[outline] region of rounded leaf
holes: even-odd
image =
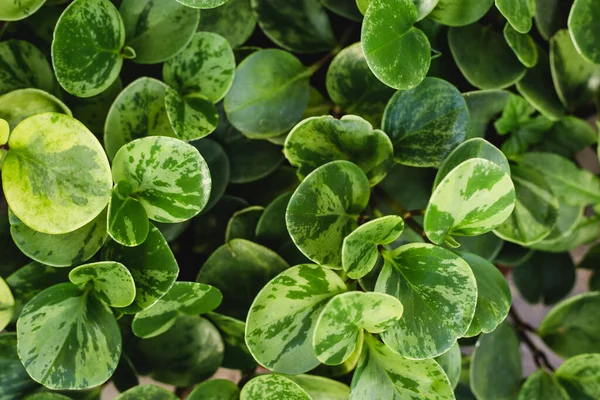
[[[166,91],[165,102],[166,111],[173,130],[178,138],[182,140],[196,140],[205,137],[216,129],[218,121],[218,112],[214,104],[202,95],[198,94],[189,95],[185,97],[173,89],[167,87]]]
[[[50,65],[45,55],[33,45],[25,41],[19,40],[7,40],[0,43],[0,93],[2,94],[10,92],[14,90],[28,88],[37,88],[49,92],[54,92],[56,88],[56,84],[54,74]]]
[[[435,361],[442,367],[452,386],[455,389],[459,382],[461,376],[462,364],[461,354],[460,347],[457,341],[448,351],[441,355],[435,358]]]
[[[556,371],[555,375],[559,382],[567,391],[570,399],[585,398],[597,398],[600,394],[600,386],[598,378],[600,374],[600,354],[585,354],[573,357],[565,361]]]
[[[261,400],[269,397],[290,400],[311,400],[312,398],[298,384],[283,376],[277,375],[264,375],[251,379],[243,388],[240,395],[240,400]]]
[[[10,399],[20,399],[25,397],[27,393],[37,389],[39,385],[30,378],[19,358],[17,351],[17,334],[7,332],[0,335],[0,363],[2,363],[2,369],[0,369],[0,382],[2,382],[0,389],[0,395],[5,398]]]
[[[225,348],[225,353],[222,367],[232,369],[247,370],[256,368],[257,364],[247,348],[244,338],[245,330],[245,322],[234,318],[212,312],[205,315],[218,329],[223,339]]]
[[[5,21],[15,21],[24,19],[28,17],[34,13],[43,6],[46,0],[27,0],[23,1],[5,0],[0,0],[0,20]]]
[[[61,101],[52,95],[42,90],[31,88],[25,89],[18,89],[0,96],[0,117],[8,122],[10,129],[14,129],[23,119],[36,114],[47,112],[51,112],[60,113],[72,116],[71,110]]]
[[[163,400],[178,400],[178,397],[173,393],[167,390],[157,386],[149,384],[143,385],[134,387],[124,392],[118,396],[115,400],[138,400],[142,399]]]
[[[524,34],[530,31],[532,26],[532,15],[533,13],[530,7],[531,0],[496,0],[495,3],[497,8],[508,21],[513,28],[518,32]]]
[[[595,22],[600,16],[600,5],[597,1],[591,0],[575,0],[571,9],[568,20],[568,26],[571,37],[579,53],[586,59],[595,64],[600,64],[600,43],[598,38],[600,34],[600,29]]]
[[[503,111],[509,99],[509,92],[502,90],[480,90],[463,93],[469,112],[470,119],[467,138],[484,137],[489,123]]]
[[[557,379],[553,374],[542,369],[538,369],[536,372],[529,376],[519,391],[519,395],[518,400],[540,399],[555,400],[568,400],[569,398],[563,387],[562,388]]]
[[[4,330],[10,323],[12,319],[14,311],[15,300],[9,287],[2,277],[0,277],[0,331]]]
[[[429,14],[429,18],[441,24],[455,27],[469,25],[479,20],[484,16],[494,3],[494,0],[439,0],[439,1],[435,9]]]
[[[195,387],[193,391],[188,395],[187,400],[239,400],[240,390],[236,384],[229,380],[225,379],[213,379],[204,382]]]
[[[224,4],[230,0],[176,0],[180,3],[186,6],[191,8],[208,9],[218,7]]]
[[[107,261],[81,265],[70,271],[68,280],[77,285],[86,285],[91,282],[93,289],[93,293],[101,300],[111,307],[126,307],[132,303],[136,295],[135,284],[132,276],[128,269],[121,263]]]
[[[206,212],[212,208],[224,195],[230,180],[230,167],[229,158],[220,144],[213,140],[205,139],[204,140],[191,142],[190,144],[197,148],[200,153],[207,163],[211,177],[211,191],[208,202],[203,211]]]
[[[123,89],[122,81],[118,77],[108,89],[98,95],[87,98],[81,98],[73,96],[69,96],[66,100],[67,105],[72,109],[73,115],[91,130],[99,138],[103,136],[105,122],[110,108],[113,102]]]
[[[142,204],[136,198],[130,197],[132,190],[131,184],[127,181],[121,181],[113,187],[108,209],[108,232],[113,240],[122,245],[127,246],[137,246],[145,241],[149,231],[149,225],[148,216]]]
[[[517,32],[510,24],[506,24],[503,32],[505,40],[521,63],[528,68],[532,68],[537,64],[538,58],[537,45],[530,35]]]
[[[255,233],[258,222],[264,210],[264,208],[260,206],[251,206],[234,213],[228,222],[225,234],[225,242],[228,242],[233,239],[238,238],[254,241],[256,237]]]
[[[212,32],[220,35],[227,39],[232,48],[236,48],[244,44],[251,36],[256,26],[256,17],[252,9],[250,0],[230,0],[218,7],[211,9],[203,10],[198,30],[206,32]]]

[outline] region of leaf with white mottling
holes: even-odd
[[[50,65],[45,55],[33,45],[25,41],[19,40],[7,40],[0,43],[0,94],[7,93],[17,89],[36,88],[49,92],[55,92],[56,86],[55,78]]]
[[[60,100],[51,94],[39,89],[29,88],[25,89],[18,89],[0,96],[0,118],[5,119],[13,130],[23,119],[33,115],[45,112],[51,112],[62,113],[72,117],[71,110]]]
[[[195,140],[205,137],[216,129],[218,122],[218,112],[214,104],[201,94],[195,94],[184,96],[179,93],[175,90],[167,86],[165,100],[165,104],[167,115],[173,130],[178,138],[188,141]]]
[[[571,399],[595,399],[600,397],[600,354],[583,354],[571,358],[567,360],[556,370],[555,375],[559,382],[568,393]]]
[[[128,306],[134,301],[136,293],[134,280],[128,269],[122,263],[107,261],[80,265],[69,272],[69,279],[72,283],[82,286],[91,284],[94,295],[111,307],[124,307]]]
[[[227,379],[212,379],[197,385],[187,398],[187,400],[238,400],[239,398],[240,390],[235,383]]]
[[[150,384],[145,385],[137,386],[126,391],[119,395],[115,400],[177,400],[179,399],[176,395],[169,391],[160,387]]]
[[[127,181],[120,181],[112,189],[108,210],[108,232],[113,240],[122,245],[127,246],[136,246],[144,242],[148,234],[149,228],[148,216],[142,204],[135,198],[130,196],[132,189],[131,184]]]
[[[534,399],[547,400],[570,400],[564,389],[560,385],[555,376],[551,373],[543,369],[536,370],[536,372],[529,376],[519,391],[518,400],[530,400]]]
[[[0,333],[11,321],[13,316],[15,305],[15,300],[11,291],[9,287],[2,277],[0,277]]]

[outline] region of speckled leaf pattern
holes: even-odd
[[[132,192],[144,207],[150,219],[160,222],[167,222],[172,223],[185,221],[199,213],[207,204],[210,194],[211,183],[210,172],[206,163],[196,148],[180,140],[173,138],[157,136],[138,139],[121,148],[114,157],[112,171],[114,182],[126,180],[132,185]]]
[[[387,133],[393,143],[396,162],[406,165],[422,167],[433,166],[438,167],[451,150],[465,139],[468,127],[469,114],[465,100],[457,89],[449,83],[443,80],[435,78],[426,78],[419,86],[411,90],[397,92],[388,103],[383,118],[383,131]]]
[[[555,375],[561,385],[565,388],[572,399],[587,398],[598,398],[600,395],[600,354],[583,354],[566,360],[556,371]]]
[[[565,390],[560,385],[558,381],[554,375],[542,369],[540,369],[529,376],[519,391],[518,400],[542,399],[547,400],[570,400]]]
[[[575,0],[570,12],[568,22],[568,26],[571,37],[579,53],[585,58],[591,62],[596,64],[600,64],[599,34],[600,30],[596,22],[600,16],[600,3],[593,0]]]
[[[136,288],[136,297],[133,304],[119,311],[126,313],[136,313],[151,306],[169,290],[177,278],[179,270],[177,263],[166,241],[158,229],[151,225],[147,239],[141,245],[134,247],[128,247],[122,246],[113,241],[109,241],[102,250],[102,259],[121,263],[127,267],[134,279]]]
[[[108,305],[112,307],[125,307],[129,305],[134,301],[136,293],[134,280],[128,269],[122,263],[107,261],[80,265],[69,272],[69,279],[72,283],[82,286],[91,284],[93,288],[93,294]]]
[[[11,212],[9,215],[11,236],[19,249],[30,258],[50,266],[65,267],[79,264],[86,261],[95,255],[104,243],[107,237],[107,213],[103,211],[93,220],[77,230],[64,234],[46,234],[35,231],[24,224]]]
[[[116,7],[108,0],[76,0],[68,6],[57,22],[52,43],[52,60],[57,79],[61,86],[68,92],[79,97],[91,97],[104,91],[116,80],[120,72],[123,60],[121,51],[125,43],[125,31],[122,20]]]
[[[372,0],[365,14],[361,32],[361,42],[366,60],[371,70],[377,78],[390,87],[400,90],[410,89],[419,85],[423,80],[428,72],[431,61],[431,48],[427,36],[420,30],[412,26],[418,19],[417,9],[411,0]]]
[[[173,393],[167,390],[157,386],[149,384],[143,385],[134,387],[124,392],[118,396],[115,400],[138,400],[142,399],[155,400],[178,400],[178,397]]]
[[[394,164],[393,155],[394,150],[390,139],[383,131],[373,128],[371,124],[360,117],[352,115],[345,115],[339,120],[329,116],[307,118],[294,127],[287,137],[284,147],[284,154],[292,166],[298,167],[298,174],[302,179],[315,169],[329,162],[337,160],[346,160],[352,162],[361,168],[368,178],[371,185],[375,185],[383,179]]]
[[[167,87],[164,83],[152,78],[142,77],[129,84],[118,96],[112,104],[108,113],[104,127],[104,145],[109,158],[113,159],[118,150],[123,146],[133,140],[147,136],[175,136],[167,116],[165,105],[165,94]]]
[[[381,333],[396,323],[402,316],[403,308],[402,303],[395,297],[382,293],[347,292],[335,296],[327,303],[321,312],[317,321],[312,338],[314,351],[319,361],[327,365],[337,365],[343,363],[352,355],[359,343],[361,330],[373,333]]]
[[[132,324],[132,330],[136,336],[144,338],[153,337],[165,332],[174,325],[179,314],[194,315],[204,314],[215,309],[220,303],[222,299],[222,295],[220,291],[212,286],[200,283],[190,282],[175,282],[166,294],[150,307],[136,314]]]
[[[135,50],[136,56],[132,61],[143,64],[152,64],[166,61],[184,49],[192,39],[198,25],[200,17],[200,11],[192,9],[172,0],[150,0],[141,2],[136,0],[124,0],[119,9],[125,29],[127,39],[126,44]]]
[[[234,382],[226,379],[212,379],[199,384],[190,394],[186,400],[238,400],[239,398],[240,390]]]
[[[495,4],[498,9],[516,31],[523,34],[529,32],[532,26],[532,11],[530,7],[531,0],[495,0]]]
[[[43,6],[46,0],[3,0],[0,4],[0,20],[7,21],[15,21],[24,19],[36,12],[39,8]]]
[[[446,352],[439,356],[435,358],[435,361],[441,366],[445,373],[453,389],[455,389],[458,384],[461,377],[462,363],[462,357],[459,344],[457,342]]]
[[[299,53],[321,52],[331,49],[335,44],[335,40],[328,16],[319,0],[292,0],[252,0],[251,3],[257,17],[258,23],[263,32],[275,43],[285,49]]]
[[[233,51],[225,38],[217,34],[208,32],[197,32],[192,40],[184,50],[166,62],[163,67],[163,80],[171,87],[177,90],[184,95],[195,94],[201,94],[213,103],[220,101],[231,87],[233,80],[236,66]]]
[[[44,54],[33,45],[25,41],[19,40],[7,40],[0,43],[0,93],[3,94],[17,89],[30,88],[37,88],[49,92],[53,92],[56,87],[55,79],[50,65]]]
[[[240,400],[261,400],[267,398],[271,400],[310,400],[312,399],[298,384],[283,376],[270,374],[256,377],[249,381],[243,388],[240,395]]]
[[[63,114],[51,113],[43,113],[28,118],[20,123],[12,132],[9,139],[10,150],[4,161],[2,172],[2,180],[4,192],[9,205],[17,217],[32,229],[43,233],[60,234],[71,232],[85,225],[95,218],[107,205],[112,184],[108,160],[99,142],[85,126],[73,118]]]
[[[17,353],[17,337],[16,333],[7,333],[0,334],[0,383],[0,399],[5,400],[20,399],[33,390],[38,386],[29,376],[22,364]]]
[[[467,331],[475,312],[477,297],[476,280],[468,264],[461,258],[450,251],[430,244],[411,243],[383,253],[385,264],[377,280],[375,291],[382,292],[395,296],[401,301],[404,307],[404,314],[397,324],[381,334],[383,341],[392,349],[399,354],[410,359],[422,359],[434,357],[444,353]]]
[[[201,20],[198,29],[199,31],[212,32],[220,35],[227,39],[232,48],[237,48],[246,42],[252,34],[256,25],[256,18],[251,6],[251,0],[230,0],[218,7],[211,9],[203,10]]]
[[[84,292],[70,282],[50,287],[39,294],[25,306],[17,323],[19,356],[31,378],[49,388],[66,390],[91,388],[106,382],[112,375],[118,363],[121,351],[121,335],[115,319],[108,306],[98,300],[87,291]]]
[[[308,104],[309,96],[309,74],[300,61],[291,54],[281,50],[269,49],[256,51],[239,64],[232,87],[225,98],[224,105],[228,120],[239,131],[263,138],[276,136],[289,130],[300,120]],[[281,116],[277,118],[272,118],[274,114]]]
[[[428,238],[436,244],[443,244],[451,235],[464,236],[476,236],[490,231],[502,224],[513,212],[516,200],[515,189],[510,177],[502,167],[495,163],[481,158],[473,158],[461,163],[443,178],[433,193],[425,213],[424,228]]]
[[[507,43],[521,63],[528,68],[532,68],[537,64],[538,58],[537,46],[531,35],[517,32],[510,24],[506,24],[503,33]]]
[[[130,196],[132,189],[131,184],[127,181],[121,181],[114,186],[111,193],[111,197],[108,208],[108,232],[113,240],[122,245],[127,246],[137,246],[145,241],[149,231],[149,225],[148,216],[142,204],[136,199]]]
[[[444,25],[456,27],[472,24],[484,16],[494,3],[494,0],[439,0],[439,1],[436,7],[429,16],[431,19]]]
[[[308,175],[298,187],[291,198],[286,211],[286,224],[292,240],[303,254],[316,263],[336,269],[341,269],[341,251],[344,238],[358,227],[357,220],[359,215],[366,207],[370,196],[368,179],[359,167],[349,161],[333,161],[318,168]]]
[[[4,330],[5,327],[11,322],[14,312],[15,300],[11,291],[9,287],[2,277],[0,277],[0,331]]]
[[[255,360],[265,367],[276,372],[291,374],[305,373],[320,364],[313,350],[313,334],[319,315],[329,299],[338,294],[346,291],[346,286],[339,276],[329,269],[317,265],[303,264],[291,268],[271,280],[257,295],[249,311],[246,327],[246,343]]]
[[[433,359],[421,360],[408,360],[393,352],[376,338],[370,335],[365,335],[365,346],[352,380],[350,400],[392,399],[397,400],[405,399],[424,400],[451,400],[455,398],[450,383],[443,370]]]
[[[368,274],[375,266],[379,256],[378,246],[392,243],[401,235],[404,229],[404,222],[400,216],[391,215],[378,218],[361,225],[344,239],[342,249],[342,265],[344,270],[351,279],[359,279]]]
[[[198,94],[183,96],[172,88],[166,88],[165,105],[168,117],[173,130],[178,138],[186,141],[199,139],[205,137],[216,129],[218,122],[218,111],[214,104],[202,95]]]
[[[18,89],[0,96],[0,117],[8,122],[10,129],[14,129],[22,120],[30,116],[41,113],[48,112],[62,113],[72,117],[72,113],[64,103],[54,96],[40,89],[28,88],[26,89]]]

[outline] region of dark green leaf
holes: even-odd
[[[256,18],[252,9],[250,0],[230,0],[218,7],[211,9],[203,10],[202,15],[198,29],[199,31],[214,32],[226,38],[229,42],[232,48],[237,48],[246,42],[250,37],[256,26]]]
[[[494,3],[494,0],[439,0],[439,1],[436,7],[430,15],[430,18],[444,25],[451,26],[462,26],[471,24],[484,16]]]

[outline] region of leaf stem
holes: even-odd
[[[423,210],[406,210],[392,198],[389,194],[382,190],[378,190],[378,195],[383,198],[383,199],[397,215],[401,216],[407,225],[424,239],[424,242],[431,243],[428,237],[427,237],[423,228],[423,227],[412,217],[425,214]]]
[[[242,376],[239,382],[238,383],[238,387],[241,389],[249,381],[256,376],[256,369],[252,369],[248,370],[242,371]]]
[[[321,59],[315,63],[308,67],[306,72],[311,76],[315,73],[337,55],[344,47],[347,41],[350,37],[354,28],[353,26],[346,30],[335,47]]]
[[[536,330],[522,319],[514,306],[510,308],[509,313],[515,325],[515,327],[519,336],[523,342],[528,348],[532,355],[534,361],[537,367],[553,372],[556,371],[554,367],[549,361],[547,356],[533,341],[529,336],[528,332],[536,333]]]

